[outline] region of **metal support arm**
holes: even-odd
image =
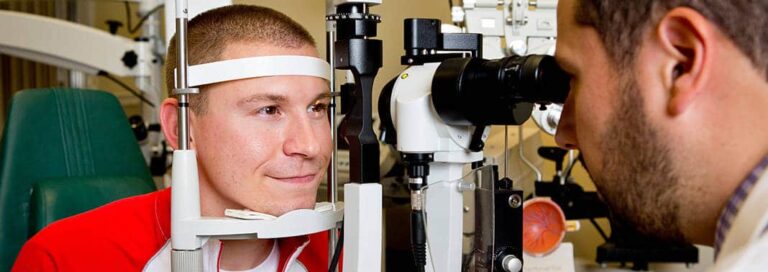
[[[0,25],[7,26],[0,29],[0,53],[12,55],[55,66],[84,72],[95,75],[101,71],[118,76],[149,76],[152,55],[149,46],[142,46],[142,42],[137,42],[127,38],[113,35],[98,29],[79,24],[48,17],[11,11],[0,11]]]

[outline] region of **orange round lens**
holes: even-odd
[[[564,214],[558,205],[548,198],[534,198],[525,202],[523,208],[523,249],[527,254],[535,256],[542,256],[548,254],[558,247],[565,235],[566,226]]]

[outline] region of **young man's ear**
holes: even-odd
[[[178,101],[174,98],[167,98],[161,103],[160,116],[161,126],[166,140],[174,150],[178,149]],[[195,121],[195,115],[190,108],[189,111],[189,146],[191,149],[195,149],[194,140],[193,142],[194,134],[193,125]]]
[[[670,93],[667,107],[668,113],[674,116],[682,114],[695,101],[696,97],[703,91],[713,69],[714,33],[714,26],[698,12],[690,8],[680,7],[671,10],[661,19],[656,30],[656,35],[663,49],[672,59],[664,68],[664,82],[668,84]]]
[[[177,113],[178,100],[174,98],[167,98],[161,103],[160,113],[160,117],[161,125],[165,138],[167,142],[174,150],[178,149],[178,111]]]

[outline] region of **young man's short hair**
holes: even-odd
[[[253,5],[230,5],[207,11],[191,19],[188,24],[188,65],[195,65],[222,60],[221,55],[228,44],[238,42],[270,45],[285,48],[300,48],[304,46],[315,46],[314,40],[307,30],[286,15],[272,9]],[[174,87],[174,71],[177,65],[177,35],[174,35],[169,44],[165,64],[166,86],[170,96]],[[202,86],[199,94],[190,96],[190,107],[195,114],[202,115],[206,110],[206,92]]]

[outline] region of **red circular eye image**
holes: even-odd
[[[524,202],[523,210],[523,249],[525,253],[534,256],[543,256],[555,250],[560,244],[565,235],[566,225],[564,214],[558,205],[548,198],[534,198]]]

